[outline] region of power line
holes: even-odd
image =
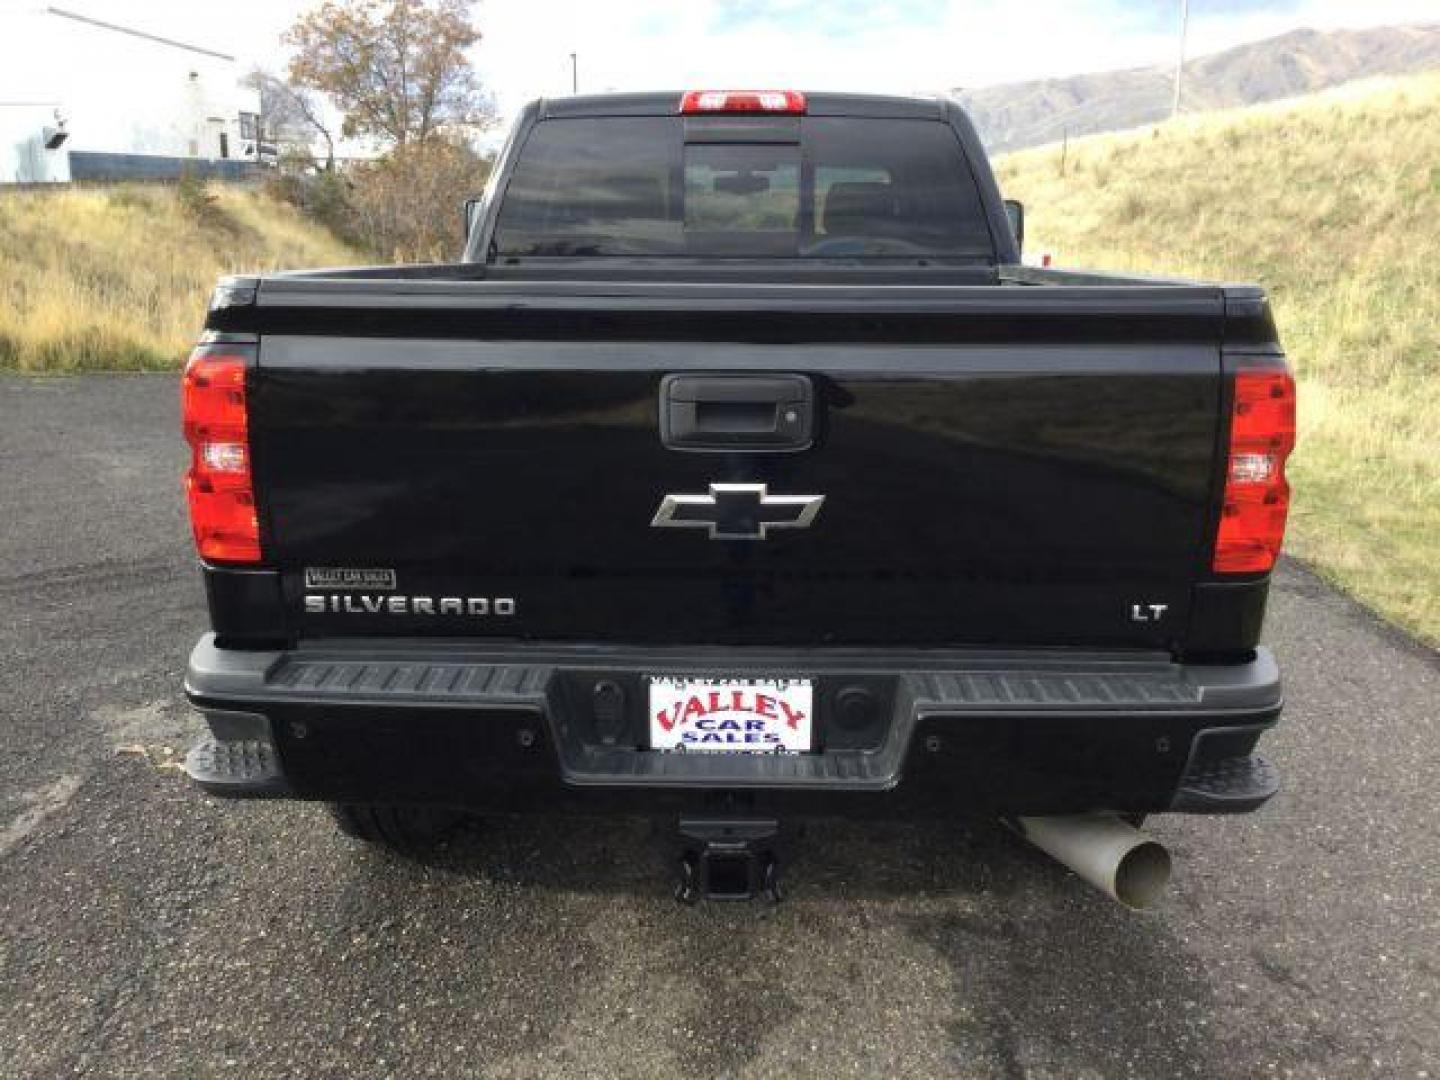
[[[56,7],[51,6],[46,9],[47,13],[168,46],[227,61],[234,62],[237,57],[216,51],[182,42],[136,29],[104,21]]]

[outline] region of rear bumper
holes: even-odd
[[[1077,654],[1055,651],[625,648],[514,643],[316,642],[294,650],[261,652],[222,649],[207,634],[192,652],[184,686],[187,697],[208,719],[212,734],[187,759],[191,777],[212,794],[377,802],[441,803],[480,810],[662,812],[744,808],[775,812],[909,817],[972,814],[1060,814],[1104,809],[1119,812],[1237,812],[1255,809],[1277,790],[1275,771],[1253,753],[1258,738],[1279,716],[1282,702],[1278,669],[1267,650],[1238,665],[1185,665],[1151,654]],[[816,682],[816,753],[795,756],[666,754],[645,750],[645,677],[650,674],[809,675]],[[595,686],[610,683],[604,707],[596,708]]]

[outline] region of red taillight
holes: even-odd
[[[247,359],[209,347],[196,348],[187,362],[182,381],[182,414],[184,435],[192,450],[192,461],[185,480],[193,532],[200,555],[206,560],[234,563],[251,563],[261,561],[258,521],[250,465],[246,392]]]
[[[678,110],[681,114],[726,113],[757,113],[804,114],[806,110],[806,100],[803,93],[796,91],[744,91],[693,90],[683,93]]]
[[[1288,370],[1282,366],[1240,370],[1236,373],[1225,486],[1212,569],[1221,573],[1263,572],[1272,569],[1283,542],[1290,492],[1284,471],[1286,459],[1295,444],[1296,401],[1294,380]]]

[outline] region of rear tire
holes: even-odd
[[[329,809],[340,832],[349,837],[387,848],[401,854],[413,856],[427,853],[450,834],[461,820],[460,813],[442,807],[426,806],[392,806],[365,804],[331,803]]]

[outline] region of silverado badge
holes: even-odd
[[[710,483],[708,495],[668,494],[664,496],[651,523],[654,528],[707,528],[710,539],[751,540],[766,539],[769,529],[810,527],[826,497],[822,495],[771,495],[764,483]]]

